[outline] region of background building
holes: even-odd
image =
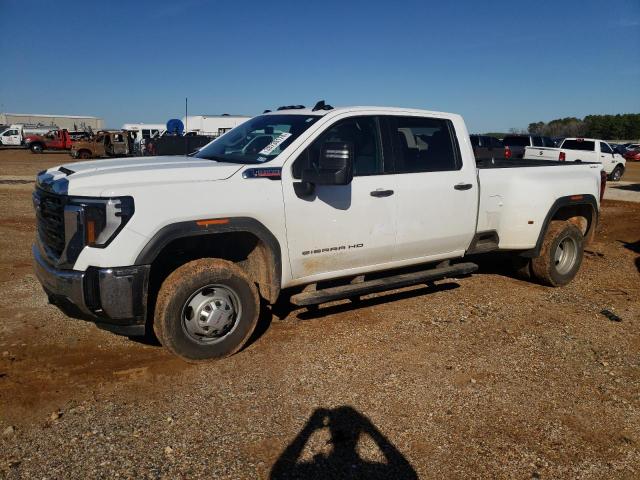
[[[219,136],[253,117],[248,116],[223,114],[224,115],[190,115],[181,119],[185,127],[185,131],[190,132],[195,132],[201,135]]]
[[[90,128],[95,131],[104,128],[104,124],[103,119],[95,117],[89,116],[55,115],[33,114],[7,113],[0,113],[0,124],[6,125],[19,124],[30,124],[65,128],[69,130],[83,130]]]

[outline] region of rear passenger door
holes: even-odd
[[[414,116],[389,116],[384,118],[393,166],[397,214],[396,246],[393,257],[394,261],[414,259],[435,260],[463,255],[471,242],[475,232],[478,201],[478,188],[475,164],[470,158],[463,162],[453,122],[446,118]]]

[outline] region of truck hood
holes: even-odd
[[[215,161],[185,156],[162,156],[158,157],[136,157],[112,159],[105,159],[67,164],[49,169],[38,176],[38,184],[47,184],[50,189],[75,195],[102,196],[111,196],[113,191],[121,191],[128,187],[155,184],[164,184],[214,181],[227,179],[241,169],[243,165]]]

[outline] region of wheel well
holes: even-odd
[[[551,220],[563,220],[568,221],[576,225],[581,231],[588,243],[593,238],[594,228],[594,215],[593,206],[586,204],[575,204],[561,207],[556,211]]]
[[[177,238],[169,243],[160,251],[151,264],[148,295],[150,311],[153,311],[156,297],[162,283],[169,274],[182,265],[190,261],[202,258],[218,258],[231,261],[239,265],[258,286],[261,296],[271,302],[275,302],[279,294],[280,278],[275,278],[278,274],[274,264],[275,260],[267,245],[251,232],[239,231],[235,232],[225,232]]]

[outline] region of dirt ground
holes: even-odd
[[[368,297],[358,305],[339,301],[316,312],[293,308],[285,300],[263,315],[258,333],[249,346],[229,359],[192,366],[170,356],[160,347],[106,333],[88,323],[68,318],[48,303],[30,268],[30,246],[34,233],[30,184],[0,183],[0,478],[465,478],[640,478],[640,203],[605,201],[595,243],[589,247],[577,279],[565,288],[553,289],[513,278],[491,261],[482,262],[480,273],[464,279],[441,281],[434,287],[420,286]],[[27,152],[0,151],[0,176],[25,176],[70,159],[66,154],[31,155]],[[614,322],[600,313],[606,308],[622,319]]]

